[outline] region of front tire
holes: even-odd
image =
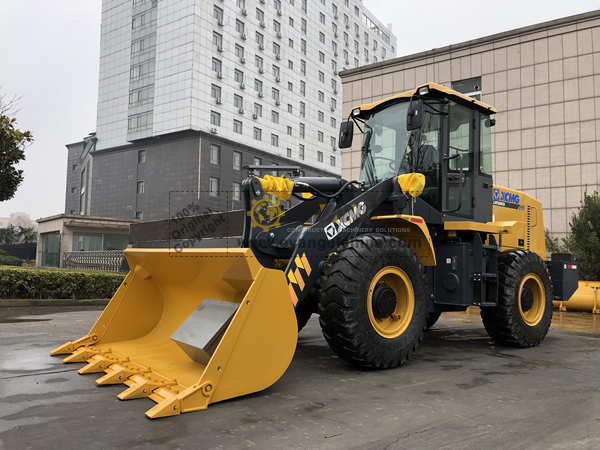
[[[498,269],[499,277],[498,306],[493,308],[481,308],[481,316],[486,330],[492,339],[502,345],[524,348],[535,346],[542,342],[547,334],[552,320],[553,296],[553,291],[550,277],[544,262],[537,254],[529,251],[513,251],[500,257]]]
[[[402,364],[416,349],[423,336],[428,311],[429,293],[423,269],[418,257],[405,242],[390,236],[378,234],[358,236],[340,247],[327,264],[321,282],[321,296],[319,306],[320,323],[325,339],[336,354],[356,366],[379,369],[391,368]]]

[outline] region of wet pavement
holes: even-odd
[[[76,371],[85,364],[62,364],[62,358],[49,356],[50,349],[86,334],[103,308],[99,307],[79,308],[0,308],[0,449],[127,449],[138,448],[249,449],[518,449],[600,449],[600,316],[587,313],[556,312],[552,328],[543,344],[533,349],[515,349],[496,346],[488,337],[477,314],[444,314],[427,335],[414,357],[400,368],[386,371],[357,370],[335,356],[324,341],[315,316],[300,334],[297,350],[290,368],[275,385],[259,393],[212,405],[207,410],[151,421],[143,413],[155,404],[149,399],[121,401],[116,397],[126,386],[97,386],[94,381],[102,374],[80,375]]]

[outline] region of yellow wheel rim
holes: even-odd
[[[546,300],[545,291],[541,278],[535,274],[528,274],[524,278],[519,287],[518,294],[519,298],[518,299],[519,310],[522,320],[529,326],[534,326],[538,324],[542,318],[544,313]],[[524,305],[523,300],[524,288],[527,288],[531,293],[531,298],[525,299],[527,303],[533,301],[530,308],[528,304]],[[528,292],[526,296],[530,296]]]
[[[397,337],[406,331],[412,319],[415,303],[415,298],[412,284],[407,274],[399,268],[394,266],[389,266],[380,270],[373,279],[369,287],[367,302],[367,307],[370,323],[378,334],[385,338],[392,339]],[[373,295],[376,288],[380,283],[384,283],[392,288],[396,296],[396,307],[392,315],[383,319],[376,318],[373,311]]]

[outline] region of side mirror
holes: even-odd
[[[350,148],[352,146],[353,136],[353,127],[354,123],[350,120],[342,122],[340,128],[340,132],[339,136],[338,145],[340,149],[346,148]]]
[[[422,124],[423,120],[423,101],[420,99],[415,99],[410,101],[408,110],[407,115],[407,131],[411,131],[420,128]]]

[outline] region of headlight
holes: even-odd
[[[360,115],[361,111],[360,108],[357,108],[353,110],[352,113],[353,116],[357,116]]]
[[[424,96],[428,94],[429,92],[428,86],[427,86],[420,88],[418,92],[420,94],[418,95]]]

